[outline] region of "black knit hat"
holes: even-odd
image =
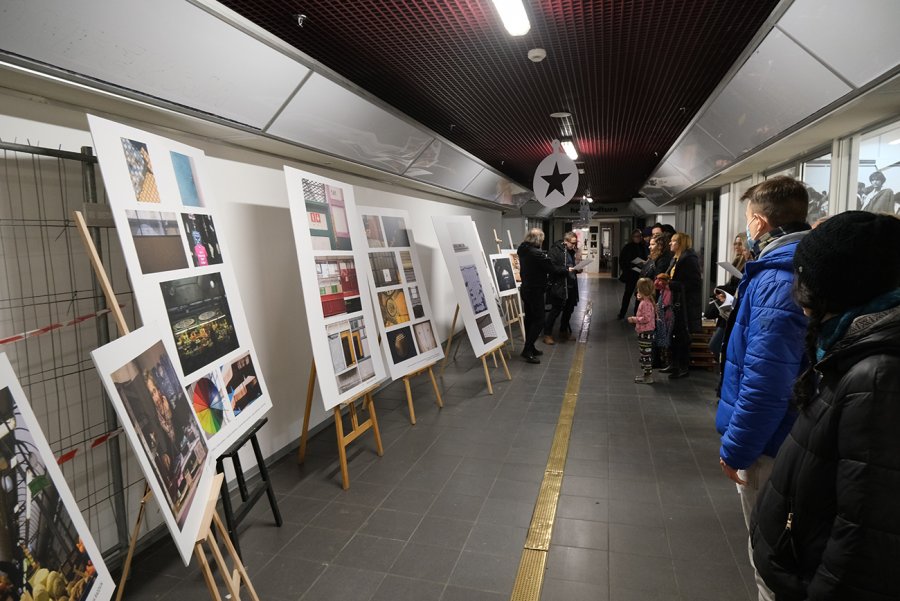
[[[861,211],[848,211],[829,218],[805,236],[797,246],[793,262],[804,295],[817,300],[828,312],[841,312],[864,304],[876,297],[900,286],[900,254],[895,246],[900,237],[900,219],[892,216]]]

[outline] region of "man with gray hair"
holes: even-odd
[[[520,261],[521,284],[520,291],[523,304],[526,338],[522,356],[528,363],[537,364],[541,362],[538,357],[544,353],[536,348],[535,344],[542,331],[545,321],[544,296],[547,286],[549,273],[566,273],[567,267],[555,267],[546,253],[541,249],[544,239],[544,232],[538,228],[532,228],[516,251]]]

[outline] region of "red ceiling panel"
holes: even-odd
[[[530,33],[516,38],[507,35],[489,0],[222,0],[222,4],[232,9],[530,189],[534,168],[550,152],[552,139],[560,136],[563,123],[548,116],[555,111],[572,112],[570,124],[585,170],[579,194],[587,187],[600,202],[622,202],[635,196],[660,159],[678,137],[776,6],[778,0],[525,0],[531,23]],[[544,47],[548,57],[539,64],[526,59],[529,48]],[[302,28],[297,25],[296,14],[308,16]]]

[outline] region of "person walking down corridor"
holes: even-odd
[[[640,266],[633,263],[635,259],[647,260],[648,254],[647,249],[643,242],[641,229],[634,229],[631,234],[630,241],[623,246],[619,258],[619,281],[625,284],[618,319],[624,319],[634,296],[636,283],[639,278]]]
[[[578,286],[577,275],[582,270],[575,270],[578,241],[577,236],[574,232],[570,231],[564,235],[563,240],[558,241],[551,246],[548,255],[556,271],[550,276],[549,295],[551,309],[545,321],[543,343],[550,345],[556,344],[552,334],[555,321],[560,317],[559,332],[559,340],[565,342],[571,335],[570,319],[578,300]],[[560,273],[559,267],[567,270]]]
[[[538,364],[543,353],[534,346],[541,333],[545,320],[545,312],[544,297],[548,281],[548,276],[552,273],[566,273],[567,267],[555,268],[547,254],[541,248],[545,237],[542,229],[532,228],[517,249],[520,265],[521,284],[520,291],[523,307],[526,335],[525,343],[521,356],[529,363]]]
[[[757,258],[747,263],[737,291],[737,306],[732,311],[726,327],[721,393],[716,416],[716,427],[721,437],[719,464],[724,474],[737,484],[743,514],[747,525],[759,491],[768,481],[775,455],[790,430],[796,415],[790,408],[793,382],[803,369],[804,341],[806,318],[792,298],[794,251],[810,228],[806,223],[808,196],[802,183],[785,176],[777,176],[750,188],[741,199],[745,206],[747,240]],[[756,578],[760,601],[770,601],[774,597],[757,572]]]
[[[652,384],[652,352],[654,333],[656,328],[657,314],[656,305],[654,301],[654,282],[647,278],[640,278],[636,284],[638,304],[637,315],[626,318],[628,322],[634,324],[638,339],[640,356],[640,364],[643,374],[634,378],[635,383]]]
[[[762,489],[750,525],[755,566],[777,599],[880,601],[900,599],[900,580],[894,575],[900,563],[900,393],[900,252],[882,253],[884,242],[900,240],[900,218],[853,210],[830,217],[800,242],[793,259],[796,276],[795,297],[809,319],[805,350],[810,364],[794,388],[799,417],[776,457],[771,477]]]

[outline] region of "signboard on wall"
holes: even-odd
[[[370,263],[367,255],[362,224],[355,205],[353,189],[350,185],[285,166],[285,175],[311,343],[319,387],[326,410],[358,397],[362,392],[381,382],[386,376],[381,353],[378,348],[378,328],[373,309],[366,272]],[[408,232],[405,227],[390,232],[392,242],[409,247]],[[399,279],[398,264],[391,270],[388,266],[378,271],[384,282]],[[395,293],[394,309],[398,310],[399,293]],[[400,253],[389,253],[395,258]]]
[[[208,177],[203,151],[166,138],[91,115],[87,116],[138,307],[143,323],[158,322],[164,328],[160,336],[173,363],[178,382],[188,396],[213,457],[232,443],[272,407],[249,331],[226,240],[216,225],[216,203]]]

